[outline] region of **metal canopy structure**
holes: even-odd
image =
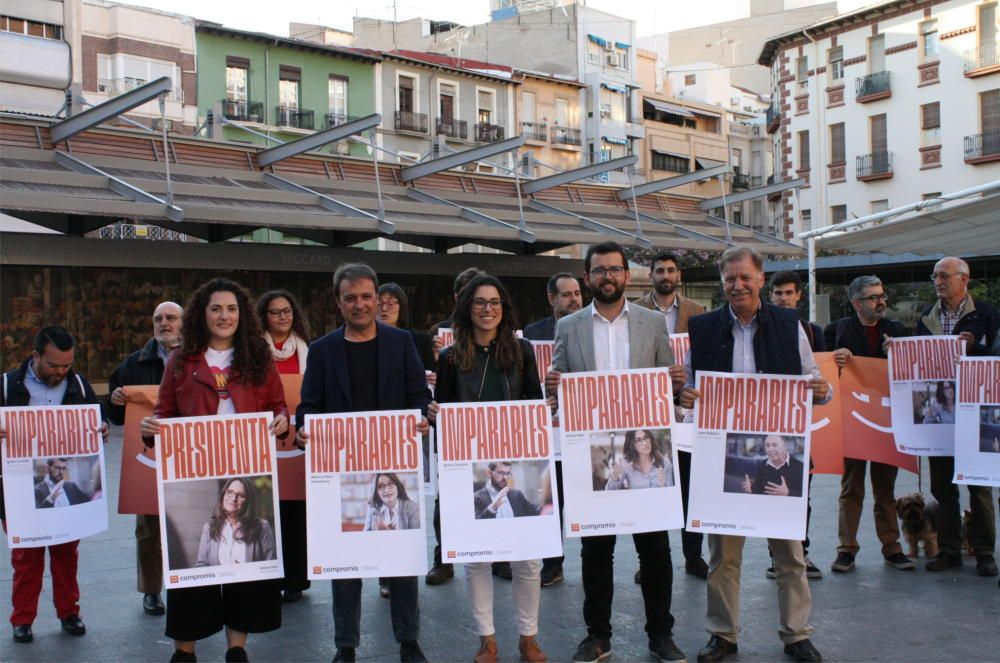
[[[594,220],[588,217],[553,206],[536,200],[531,200],[528,204],[529,207],[539,211],[576,218],[583,227],[598,233],[627,237],[645,248],[652,248],[652,243],[647,239],[638,235],[621,230]]]
[[[63,142],[82,132],[101,124],[151,100],[171,90],[173,86],[171,78],[164,76],[124,94],[112,98],[107,101],[51,126],[49,129],[52,142],[56,144]]]
[[[424,162],[402,168],[400,172],[400,178],[404,183],[470,163],[483,160],[489,157],[516,149],[524,145],[526,139],[522,136],[518,136],[502,141],[443,156]]]
[[[382,116],[377,113],[347,122],[262,151],[257,154],[257,162],[262,168],[282,160],[307,152],[378,126],[382,120]]]
[[[529,181],[521,184],[521,191],[525,194],[531,194],[561,185],[566,184],[614,170],[634,165],[639,160],[636,154],[589,165]]]
[[[626,188],[616,192],[619,200],[627,200],[651,193],[665,190],[686,184],[732,173],[732,167],[728,165],[723,165],[701,170],[653,181],[638,185],[633,188]]]
[[[797,178],[797,179],[780,182],[748,190],[743,192],[714,198],[705,200],[699,203],[700,209],[707,211],[725,205],[734,204],[767,196],[768,195],[803,186],[805,182],[804,178]]]
[[[377,216],[302,185],[270,173],[263,173],[263,180],[282,190],[298,193],[305,193],[317,196],[321,206],[331,211],[342,215],[370,219],[376,222],[380,231],[389,235],[395,233],[395,227],[393,223]]]
[[[535,234],[523,227],[516,226],[488,215],[482,212],[460,204],[434,195],[422,190],[410,187],[407,191],[408,196],[421,202],[451,206],[460,209],[462,217],[474,222],[491,227],[502,228],[516,231],[521,240],[528,243],[533,243],[537,240]]]

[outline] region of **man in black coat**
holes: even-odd
[[[555,337],[555,325],[558,320],[581,309],[583,305],[583,300],[579,282],[573,275],[567,272],[561,272],[551,276],[547,283],[547,295],[553,314],[525,326],[523,330],[523,337],[529,340],[554,341]]]
[[[847,295],[856,314],[829,323],[824,332],[827,347],[832,350],[835,362],[842,370],[854,356],[886,359],[888,339],[908,336],[902,323],[886,319],[887,297],[882,283],[874,274],[856,277],[847,288]],[[845,458],[839,499],[838,554],[831,567],[834,572],[842,573],[850,571],[855,567],[855,558],[860,548],[857,537],[865,493],[865,475],[868,462],[864,460]],[[911,570],[915,568],[914,562],[902,552],[894,491],[898,470],[897,466],[871,461],[870,479],[874,501],[873,508],[876,533],[882,545],[882,554],[886,564],[900,570]]]
[[[783,437],[779,435],[768,435],[765,439],[765,450],[767,457],[759,462],[756,473],[753,479],[746,475],[742,486],[745,493],[782,496],[801,497],[802,491],[803,463],[789,454],[786,443]]]
[[[485,519],[535,516],[539,515],[539,509],[528,500],[521,491],[508,486],[512,468],[511,463],[504,461],[497,461],[488,463],[489,479],[484,487],[474,493],[475,519]]]
[[[123,387],[135,385],[159,385],[162,379],[165,364],[170,352],[180,344],[182,306],[168,300],[155,307],[153,318],[153,337],[140,349],[129,355],[114,371],[109,379],[110,404],[109,415],[112,422],[117,425],[124,425],[127,398]],[[137,514],[136,519],[135,535],[137,548],[137,590],[143,594],[143,609],[146,614],[161,615],[166,611],[160,595],[163,585],[162,560],[159,515]]]

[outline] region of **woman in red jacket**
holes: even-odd
[[[153,416],[142,421],[142,434],[148,441],[159,432],[158,418],[258,412],[273,412],[272,431],[279,438],[288,433],[288,420],[282,385],[248,293],[242,286],[228,279],[216,278],[199,287],[192,295],[185,308],[182,326],[182,346],[168,359]],[[225,627],[228,648],[225,661],[248,661],[245,645],[247,634],[275,630],[281,626],[281,581],[267,580],[171,590],[167,591],[166,636],[175,640],[175,651],[171,661],[196,661],[195,650],[196,641],[210,636]]]

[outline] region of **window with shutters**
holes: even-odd
[[[939,37],[937,20],[929,20],[920,24],[920,52],[922,61],[934,61],[939,59]]]
[[[226,97],[228,101],[239,102],[246,102],[248,98],[248,85],[249,71],[248,67],[234,65],[226,66]]]
[[[847,217],[847,209],[846,205],[836,205],[830,207],[830,219],[832,225],[846,221]]]
[[[808,86],[808,58],[804,56],[798,58],[796,62],[796,80],[800,89],[803,90]]]
[[[981,133],[995,135],[1000,134],[1000,89],[986,92],[980,94],[980,103]]]
[[[803,230],[813,230],[812,224],[811,209],[805,209],[801,211],[801,222]]]
[[[803,171],[808,171],[810,168],[810,156],[809,131],[800,131],[798,134],[798,156],[799,154],[798,170]]]
[[[875,214],[887,211],[889,210],[889,203],[888,199],[882,199],[880,200],[874,200],[870,202],[870,213]]]
[[[279,69],[279,103],[282,109],[292,111],[298,110],[299,105],[299,97],[301,74],[301,70],[296,67],[281,65]]]
[[[451,124],[456,117],[457,106],[456,102],[457,94],[457,89],[456,85],[449,83],[441,83],[439,87],[439,117],[441,122],[447,124]]]
[[[875,154],[883,153],[887,152],[887,123],[885,113],[870,117],[870,132],[871,152]]]
[[[831,164],[842,164],[846,162],[846,154],[845,127],[844,123],[830,124],[830,153]]]
[[[829,50],[829,55],[828,59],[830,78],[831,81],[837,81],[842,80],[844,76],[843,53],[843,47],[837,47]]]
[[[414,92],[415,86],[415,78],[408,76],[400,75],[398,78],[398,111],[407,112],[413,112],[415,109],[415,96]]]
[[[978,8],[978,25],[977,32],[980,62],[988,62],[995,61],[997,50],[997,44],[998,28],[997,24],[998,14],[996,2],[982,4]]]
[[[690,172],[690,159],[685,156],[671,154],[652,150],[651,153],[652,169],[677,173],[685,173]]]
[[[877,73],[885,71],[886,62],[885,59],[885,36],[880,34],[869,39],[869,52],[868,56],[869,68],[869,73]]]
[[[921,145],[926,147],[940,145],[941,141],[940,102],[935,102],[926,104],[920,106],[921,120]]]
[[[477,94],[478,106],[478,123],[488,125],[493,124],[493,118],[495,98],[494,92],[489,90],[479,90]]]
[[[328,93],[329,113],[336,116],[338,120],[346,120],[348,113],[348,81],[345,77],[330,75],[328,85]]]

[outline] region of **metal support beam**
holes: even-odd
[[[272,148],[265,149],[257,154],[257,163],[262,168],[282,160],[307,152],[378,126],[382,120],[381,114],[376,113],[352,121],[317,132]]]
[[[723,250],[731,246],[731,242],[695,231],[676,223],[636,211],[636,213],[640,219],[649,223],[657,224],[667,226],[674,232],[679,235],[688,239],[709,242],[720,245]]]
[[[568,216],[578,219],[581,225],[591,231],[603,234],[622,236],[636,241],[645,248],[653,248],[652,243],[647,239],[605,224],[599,222],[589,218],[536,200],[529,201],[529,207],[538,211],[546,213]]]
[[[283,190],[298,193],[305,193],[319,197],[319,203],[323,208],[341,215],[369,219],[376,222],[380,231],[391,236],[396,231],[393,223],[383,219],[378,216],[352,206],[299,184],[270,173],[263,173],[263,180]]]
[[[402,181],[407,182],[473,162],[480,161],[489,157],[519,148],[525,143],[525,139],[522,135],[506,140],[443,156],[411,166],[402,168],[400,174]]]
[[[112,98],[107,101],[53,125],[49,129],[52,142],[57,144],[93,127],[101,124],[151,100],[171,90],[173,86],[171,79],[164,76],[122,95]]]
[[[805,184],[804,178],[797,178],[797,179],[780,182],[753,189],[740,193],[732,194],[728,196],[722,196],[702,201],[699,205],[700,209],[707,211],[725,205],[734,204],[767,196],[773,193],[778,193],[786,190],[800,187]]]
[[[534,243],[536,238],[533,232],[495,218],[476,210],[436,196],[416,188],[407,188],[407,195],[415,200],[426,203],[450,206],[460,209],[462,217],[470,221],[491,227],[502,228],[516,232],[521,242]]]
[[[164,205],[164,216],[175,222],[181,222],[184,218],[184,210],[162,199],[132,185],[100,169],[63,152],[54,151],[56,162],[64,167],[79,173],[90,175],[95,175],[107,178],[109,182],[109,188],[114,192],[135,202]]]
[[[636,154],[589,165],[533,180],[522,184],[523,193],[530,194],[611,171],[634,165],[639,160]]]
[[[705,214],[705,219],[709,222],[718,227],[727,229],[727,237],[731,237],[730,228],[736,228],[745,231],[749,230],[754,238],[764,243],[789,248],[793,248],[797,251],[801,252],[802,247],[796,244],[762,232],[753,229],[747,226],[742,226],[714,216],[710,214]]]
[[[719,175],[732,174],[732,168],[728,165],[723,165],[653,181],[634,186],[634,194],[632,189],[624,189],[617,192],[618,199],[623,201],[648,194],[708,179]]]

